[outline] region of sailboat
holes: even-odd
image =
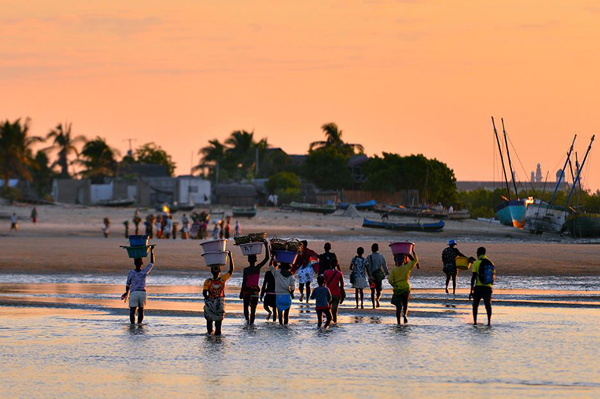
[[[563,229],[569,232],[574,237],[600,237],[600,214],[595,213],[591,214],[583,212],[577,212],[567,217],[563,226]],[[573,192],[577,187],[580,180],[582,171],[592,146],[595,136],[595,134],[592,138],[581,165],[577,169],[577,173],[566,201],[566,206],[568,206]]]
[[[560,233],[562,230],[568,216],[572,214],[573,210],[567,206],[556,205],[554,202],[558,191],[564,177],[566,168],[570,161],[571,156],[577,136],[575,135],[567,156],[565,163],[562,169],[557,182],[551,199],[549,202],[538,200],[528,206],[525,215],[526,224],[525,226],[530,232],[540,234],[544,232],[553,232]]]
[[[516,199],[511,199],[511,191],[509,185],[502,151],[502,147],[500,142],[495,124],[494,118],[492,117],[492,121],[494,132],[499,150],[508,197],[509,198],[503,197],[503,202],[495,208],[497,218],[501,224],[518,228],[524,228],[525,222],[525,212],[527,205],[533,202],[533,198],[524,199],[520,199],[518,193],[508,145],[506,132],[504,127],[504,123],[502,118],[502,124],[504,136],[505,146],[511,174],[511,179],[515,194]]]

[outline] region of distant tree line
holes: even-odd
[[[239,181],[253,179],[268,179],[266,186],[270,193],[278,194],[283,201],[299,199],[302,185],[309,182],[322,190],[339,190],[352,188],[354,177],[347,163],[354,155],[363,154],[364,149],[361,144],[346,143],[343,139],[343,131],[334,123],[326,123],[321,128],[324,140],[310,143],[307,153],[299,160],[268,144],[267,138],[258,139],[253,131],[235,130],[222,142],[217,139],[210,140],[207,145],[199,150],[200,162],[192,171],[216,182]],[[30,119],[12,121],[0,123],[0,175],[4,182],[4,191],[8,190],[8,181],[13,178],[31,181],[41,196],[50,193],[52,178],[89,178],[94,183],[102,183],[108,179],[123,175],[124,164],[151,164],[164,166],[169,176],[173,176],[176,165],[171,156],[156,143],[146,143],[123,156],[101,136],[89,139],[82,135],[75,135],[71,123],[58,124],[43,137],[30,135]],[[418,190],[423,200],[432,203],[455,204],[459,201],[454,173],[446,164],[435,159],[428,159],[422,154],[405,156],[384,152],[381,156],[371,156],[364,167],[364,189],[374,191]],[[34,151],[35,143],[48,143],[47,147]]]

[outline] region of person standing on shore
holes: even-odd
[[[279,314],[279,321],[280,325],[288,325],[289,321],[289,314],[295,286],[295,280],[290,270],[291,266],[287,263],[281,263],[277,269],[273,263],[269,267],[272,274],[273,274],[275,281],[276,307]]]
[[[213,322],[215,326],[214,331],[214,335],[219,336],[222,334],[222,324],[225,314],[225,309],[224,292],[225,284],[229,279],[233,273],[235,268],[233,259],[230,251],[228,251],[227,256],[229,260],[230,267],[227,273],[220,275],[221,271],[221,265],[215,265],[211,266],[211,272],[213,277],[205,280],[203,287],[203,295],[205,299],[204,316],[207,322],[207,332],[209,335],[213,333]]]
[[[276,322],[277,318],[276,296],[275,289],[275,280],[273,275],[271,271],[267,270],[265,274],[261,291],[260,298],[263,303],[263,307],[268,312],[266,320],[268,321],[273,313],[273,322]],[[275,261],[271,256],[271,264]]]
[[[11,216],[11,224],[9,232],[11,234],[14,229],[15,233],[18,232],[18,219],[16,213],[13,213]]]
[[[104,237],[107,238],[109,237],[110,221],[111,220],[107,217],[106,216],[103,220],[104,226],[102,229]]]
[[[445,248],[442,253],[443,271],[446,275],[446,279],[445,290],[447,295],[449,293],[448,288],[449,283],[452,278],[453,291],[453,295],[455,295],[456,287],[456,282],[458,271],[456,264],[456,257],[461,256],[466,257],[457,248],[457,244],[455,240],[452,239],[448,241],[447,248]]]
[[[143,258],[135,258],[134,260],[135,270],[130,270],[127,279],[125,292],[120,298],[125,301],[129,297],[130,319],[130,323],[135,324],[136,309],[138,316],[138,324],[142,324],[144,317],[144,310],[147,302],[146,281],[146,277],[154,267],[155,261],[154,247],[150,246],[150,263],[146,268],[142,269],[143,263]]]
[[[394,256],[395,265],[392,269],[389,276],[389,281],[393,288],[393,294],[391,302],[396,308],[397,325],[401,325],[401,316],[403,316],[404,322],[406,325],[408,322],[407,315],[408,307],[408,303],[410,295],[410,285],[409,281],[410,275],[415,266],[420,269],[418,259],[413,247],[413,254],[399,254]]]
[[[36,224],[37,222],[38,212],[35,206],[34,206],[31,213],[31,218],[33,223]]]
[[[351,283],[355,291],[356,309],[359,309],[359,296],[360,298],[360,308],[364,309],[364,288],[369,286],[366,275],[366,259],[362,256],[364,253],[364,247],[357,247],[357,255],[351,260],[350,269],[352,272],[350,277]]]
[[[253,325],[255,320],[256,310],[261,289],[259,284],[260,274],[260,269],[269,261],[269,253],[268,244],[265,240],[265,257],[263,261],[256,266],[257,259],[257,255],[249,255],[248,257],[249,266],[243,269],[243,274],[242,285],[240,293],[240,299],[243,299],[244,313],[245,320],[248,325]]]
[[[331,311],[333,323],[337,324],[338,314],[338,310],[339,306],[343,301],[345,296],[344,287],[344,280],[339,264],[331,269],[325,271],[324,274],[325,279],[327,288],[329,289],[332,296],[331,305]]]
[[[495,278],[495,266],[486,256],[486,250],[483,246],[477,249],[477,255],[478,259],[473,263],[472,268],[471,288],[469,296],[469,300],[473,299],[473,319],[474,325],[477,325],[477,317],[479,304],[482,298],[483,299],[487,314],[488,322],[488,326],[491,326],[492,309],[491,305],[492,295],[492,288]]]
[[[373,307],[373,309],[380,307],[380,301],[382,289],[382,283],[385,277],[389,275],[389,273],[385,259],[382,255],[378,253],[379,247],[377,243],[373,243],[371,247],[372,253],[367,257],[366,268],[371,288],[371,296]]]
[[[330,269],[339,268],[339,263],[337,257],[335,253],[330,252],[331,248],[331,243],[327,242],[324,245],[324,253],[319,255],[319,262],[318,275],[324,275],[325,271]]]
[[[241,234],[241,226],[239,220],[236,220],[235,227],[235,236],[240,236]]]
[[[222,238],[229,239],[231,235],[231,227],[230,223],[231,221],[231,217],[228,216],[226,219],[226,224],[224,228],[224,237]]]
[[[323,313],[326,317],[325,328],[327,329],[331,323],[332,319],[331,307],[332,297],[330,290],[325,286],[325,277],[321,274],[317,279],[317,281],[319,286],[313,290],[310,298],[315,300],[315,305],[317,314],[318,322],[318,328],[321,328],[322,324]]]

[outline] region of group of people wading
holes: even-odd
[[[344,278],[339,262],[329,242],[324,244],[324,253],[319,254],[308,248],[308,243],[302,240],[303,248],[293,264],[280,262],[272,255],[265,241],[265,257],[259,264],[257,255],[248,255],[248,266],[243,269],[242,284],[239,297],[243,300],[245,323],[250,326],[254,324],[259,299],[267,313],[267,320],[279,321],[280,325],[287,325],[297,279],[299,284],[300,302],[314,300],[318,326],[327,328],[338,321],[338,308],[346,298]],[[379,245],[375,242],[371,247],[371,254],[364,256],[364,248],[358,247],[355,255],[350,262],[350,281],[355,291],[356,309],[364,309],[364,289],[370,287],[373,310],[380,307],[383,280],[387,277],[393,291],[391,302],[396,308],[397,324],[408,323],[408,304],[410,296],[410,276],[415,267],[420,268],[419,259],[414,250],[409,254],[394,254],[394,266],[389,271],[385,259],[379,252]],[[203,295],[205,300],[204,313],[209,334],[221,335],[225,309],[224,292],[226,283],[234,273],[235,267],[231,252],[227,253],[228,272],[222,274],[222,265],[211,265],[212,277],[205,280],[203,287]],[[493,263],[486,258],[486,249],[480,246],[477,251],[477,259],[473,258],[471,285],[469,299],[473,299],[473,322],[477,325],[477,312],[480,301],[484,301],[490,326],[492,311],[491,307],[492,287],[495,271]],[[143,258],[134,259],[135,270],[129,272],[126,285],[126,290],[121,299],[129,298],[130,322],[134,325],[137,312],[137,323],[142,323],[147,299],[146,286],[146,277],[155,265],[154,247],[150,248],[150,264],[143,269]],[[455,240],[450,240],[447,248],[442,252],[443,269],[447,276],[446,287],[447,294],[449,281],[453,280],[453,291],[455,293],[457,269],[455,260],[457,256],[463,256],[457,248]],[[261,268],[269,264],[261,286],[260,281]],[[318,286],[310,289],[316,273]]]

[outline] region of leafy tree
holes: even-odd
[[[150,164],[161,165],[166,168],[168,176],[173,176],[176,164],[172,160],[171,156],[159,146],[152,142],[143,145],[136,149],[134,155],[134,163],[143,164]]]
[[[323,147],[316,150],[310,150],[305,163],[304,174],[307,178],[315,183],[319,188],[327,190],[337,190],[351,187],[352,183],[352,175],[350,171],[347,167],[347,163],[349,156],[341,153],[334,147]]]
[[[64,124],[58,124],[56,128],[50,131],[46,136],[46,140],[53,139],[53,145],[48,149],[54,149],[58,150],[58,158],[52,165],[53,168],[57,164],[60,168],[60,177],[67,178],[70,176],[68,169],[74,162],[73,161],[69,162],[69,156],[73,153],[78,154],[75,145],[81,142],[85,142],[85,137],[81,135],[73,137],[72,134],[72,124],[68,123]]]
[[[217,139],[209,140],[209,145],[200,149],[198,154],[201,155],[201,159],[200,164],[193,168],[195,171],[204,169],[205,167],[209,166],[209,176],[212,178],[216,178],[218,168],[221,175],[221,170],[219,170],[225,166],[225,156],[226,146]]]
[[[353,155],[357,150],[360,154],[364,152],[364,147],[359,144],[355,144],[345,143],[342,138],[342,132],[334,122],[325,124],[321,127],[326,137],[326,141],[315,141],[310,144],[309,150],[324,148],[335,148],[338,152],[348,156]]]
[[[383,157],[376,156],[370,159],[365,168],[366,181],[363,187],[367,190],[378,191],[387,191],[391,192],[410,189],[419,191],[421,198],[428,202],[441,202],[448,205],[453,203],[457,200],[456,179],[452,170],[445,164],[435,159],[430,160],[421,154],[402,157],[397,154],[383,153]]]
[[[295,173],[289,172],[280,172],[270,177],[265,186],[269,192],[273,193],[279,189],[300,189],[301,185],[298,177]]]
[[[104,138],[96,137],[96,138],[87,142],[83,147],[81,153],[82,159],[80,162],[85,168],[81,175],[87,178],[91,178],[93,182],[98,183],[103,182],[105,178],[115,176],[118,164],[114,156],[118,155],[118,151],[110,147]]]
[[[4,187],[8,188],[10,178],[20,177],[28,181],[32,181],[31,169],[35,168],[32,155],[32,145],[43,140],[39,137],[29,135],[29,126],[30,120],[28,117],[22,124],[20,118],[12,123],[7,120],[0,124],[0,173],[4,181]]]

